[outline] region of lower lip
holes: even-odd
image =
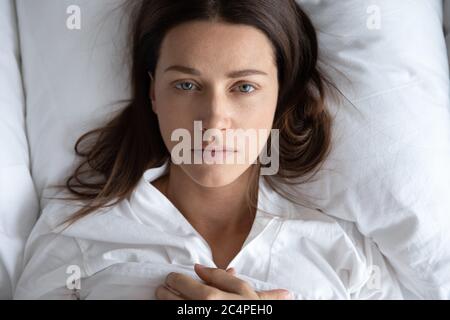
[[[216,156],[233,154],[237,153],[237,151],[227,150],[192,150],[192,152],[197,153],[204,155],[206,154],[207,155]]]

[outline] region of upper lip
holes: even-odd
[[[194,148],[191,150],[198,151],[205,151],[206,148],[211,151],[220,151],[224,152],[228,151],[230,152],[234,152],[238,151],[236,150],[235,149],[223,146],[217,146],[203,145],[202,149],[198,149]]]

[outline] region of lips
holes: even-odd
[[[236,152],[238,151],[232,148],[220,146],[213,146],[203,145],[202,149],[192,149],[192,151],[202,151],[202,152],[206,151],[223,152]],[[206,149],[207,148],[209,149]]]

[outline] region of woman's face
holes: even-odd
[[[184,172],[197,183],[206,187],[218,187],[230,184],[243,174],[254,163],[266,142],[272,126],[278,98],[278,74],[274,52],[270,40],[259,30],[251,26],[202,21],[196,21],[180,25],[170,30],[164,38],[150,92],[153,108],[158,118],[162,137],[169,151],[173,151],[180,141],[172,141],[172,133],[178,129],[186,129],[192,139],[188,142],[191,162],[180,165]],[[203,129],[215,129],[216,140],[201,135],[201,131],[195,131],[194,121],[200,121]],[[242,130],[233,132],[238,136],[247,138],[244,145],[226,138],[226,133],[238,129]],[[223,160],[216,164],[206,163],[207,156]],[[194,145],[194,135],[199,133],[202,143]],[[255,132],[260,140],[256,141],[249,138]],[[234,142],[233,151],[224,151]],[[194,163],[194,158],[200,159],[200,163]],[[237,160],[239,156],[246,161]]]

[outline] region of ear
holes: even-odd
[[[149,95],[149,97],[152,103],[152,108],[155,113],[156,113],[155,102],[156,102],[155,95],[155,85],[154,78],[150,72],[148,72],[148,74],[150,78]]]

